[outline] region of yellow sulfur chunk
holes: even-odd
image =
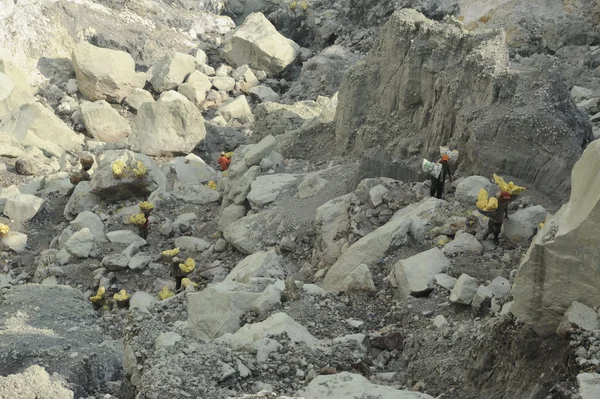
[[[112,168],[113,176],[118,179],[122,178],[124,175],[126,167],[126,165],[123,161],[119,160],[118,160],[114,162],[113,161]]]
[[[191,285],[194,288],[198,286],[198,284],[194,282],[187,278],[183,278],[181,282],[181,283],[185,290],[187,287]]]
[[[167,286],[164,286],[159,293],[159,298],[162,300],[172,297],[176,294],[172,293]]]
[[[218,189],[217,188],[217,186],[215,182],[213,181],[209,181],[207,184],[208,187],[214,190]]]
[[[162,256],[171,258],[177,255],[180,251],[180,249],[178,248],[173,248],[175,249],[167,250],[166,250],[162,252]]]
[[[129,297],[125,290],[121,290],[119,293],[115,294],[114,294],[113,298],[117,301],[125,301],[129,299]]]
[[[225,153],[225,155],[227,158],[231,158],[233,156],[234,152],[233,151],[231,152]]]
[[[539,226],[540,231],[541,230],[541,228],[542,230],[545,225],[545,223],[540,223]]]
[[[8,226],[5,224],[0,223],[0,237],[6,237],[8,234],[10,230]]]
[[[129,221],[132,224],[140,226],[144,225],[146,222],[146,218],[144,214],[142,213],[138,213],[140,214],[137,214],[130,216]]]
[[[519,186],[518,186],[512,182],[506,183],[503,178],[495,174],[493,176],[495,181],[498,185],[502,191],[506,191],[507,192],[511,195],[517,195],[526,190],[527,188]]]
[[[190,258],[187,258],[185,262],[183,264],[179,264],[179,267],[182,272],[187,274],[191,272],[195,269],[195,263],[194,259]]]
[[[483,211],[492,211],[498,208],[498,201],[495,197],[489,198],[486,189],[481,188],[478,194],[478,200],[476,204],[477,208]]]
[[[147,201],[142,201],[144,202],[140,202],[138,205],[141,211],[148,211],[154,209],[154,205],[151,203]]]
[[[101,300],[103,297],[105,293],[105,288],[103,287],[99,287],[99,288],[96,295],[91,297],[90,298],[91,301],[95,303]]]
[[[147,173],[147,169],[144,164],[140,161],[138,161],[136,166],[137,167],[132,170],[137,178],[143,178]]]

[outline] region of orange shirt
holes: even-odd
[[[221,156],[218,160],[218,164],[220,165],[222,171],[226,171],[229,167],[230,161],[230,159],[225,156]]]

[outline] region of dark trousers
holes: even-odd
[[[444,188],[444,181],[437,178],[431,177],[431,182],[430,195],[431,197],[435,197],[442,200],[442,196]]]
[[[497,240],[500,234],[503,222],[496,222],[490,218],[488,222],[488,227],[483,239],[486,240],[490,234],[494,234],[494,240]]]

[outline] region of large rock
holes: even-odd
[[[247,324],[234,333],[225,335],[218,340],[218,342],[226,343],[234,347],[243,348],[249,348],[252,344],[265,338],[280,336],[285,333],[292,342],[299,343],[304,343],[310,346],[314,346],[319,343],[318,339],[311,335],[309,331],[304,326],[297,322],[285,313],[276,313],[260,323]]]
[[[51,378],[44,368],[37,365],[33,365],[24,370],[22,373],[9,375],[5,377],[0,376],[0,398],[21,399],[74,399],[74,393],[68,389],[64,381],[58,375]],[[9,1],[12,5],[12,0]]]
[[[80,230],[84,228],[88,228],[93,235],[98,239],[103,239],[105,235],[104,234],[104,224],[99,216],[92,212],[88,211],[85,211],[78,214],[76,218],[71,223],[70,221],[70,226],[76,231]]]
[[[278,278],[282,280],[285,276],[285,273],[282,262],[282,258],[273,251],[266,252],[264,251],[260,251],[248,256],[238,263],[228,275],[225,280],[234,281],[240,283],[249,283],[251,278],[258,277]]]
[[[41,104],[37,103],[26,104],[6,115],[0,122],[0,132],[6,133],[11,137],[13,141],[23,146],[32,146],[40,149],[48,156],[55,156],[59,158],[67,151],[79,151],[84,141],[83,136],[78,134],[73,131],[51,111]]]
[[[250,123],[254,120],[253,117],[252,112],[248,104],[246,97],[242,95],[220,106],[215,115],[223,117],[227,122],[231,121],[236,120],[242,123]]]
[[[512,243],[516,245],[524,245],[528,244],[531,238],[535,235],[538,230],[539,225],[545,221],[547,213],[543,207],[538,205],[519,210],[511,215],[509,219],[504,221],[504,236]]]
[[[466,206],[474,206],[478,199],[478,194],[481,188],[485,189],[488,193],[490,197],[495,196],[499,190],[499,188],[487,178],[480,176],[468,176],[460,181],[456,187],[455,198]]]
[[[252,309],[254,302],[259,297],[258,293],[245,292],[244,287],[231,281],[210,285],[199,293],[188,294],[188,326],[191,335],[197,339],[216,338],[227,333],[235,333],[241,326],[241,322],[240,317],[246,312]]]
[[[160,60],[149,70],[148,79],[155,91],[159,92],[175,89],[178,85],[182,84],[189,75],[194,71],[196,66],[194,58],[190,55],[177,52],[170,52]]]
[[[97,327],[97,316],[88,300],[79,290],[64,286],[30,285],[21,285],[0,292],[0,375],[4,376],[37,364],[43,364],[49,373],[58,373],[79,392],[90,392],[110,381],[120,381],[122,372],[122,348],[120,344],[107,338]],[[56,397],[41,395],[45,398]]]
[[[0,71],[0,118],[12,111],[19,108],[22,105],[36,102],[35,98],[20,87],[19,87],[15,81],[5,74]]]
[[[141,106],[143,104],[147,102],[153,102],[155,101],[151,93],[147,91],[140,89],[134,89],[131,95],[130,95],[125,99],[125,103],[132,109],[137,112]]]
[[[73,220],[79,214],[82,212],[91,210],[99,204],[99,199],[91,190],[91,183],[87,181],[83,181],[76,185],[65,207],[63,214],[67,220]]]
[[[353,270],[344,280],[343,285],[343,289],[345,293],[369,292],[376,291],[376,288],[371,275],[370,270],[368,266],[363,263]]]
[[[248,255],[264,249],[266,243],[273,244],[277,242],[276,236],[276,232],[281,222],[281,215],[267,210],[262,212],[243,217],[227,226],[223,233],[225,239],[236,249],[242,253]]]
[[[514,301],[512,308],[513,314],[541,335],[550,335],[555,332],[567,308],[575,301],[591,306],[600,306],[600,292],[592,287],[600,286],[600,254],[596,237],[600,234],[600,175],[588,172],[600,169],[600,142],[596,141],[588,146],[572,171],[572,187],[570,199],[536,235],[518,271],[512,290]]]
[[[463,233],[458,235],[454,240],[445,245],[442,250],[443,254],[448,255],[456,255],[465,253],[470,254],[479,254],[483,253],[483,247],[481,243],[472,235],[468,233]]]
[[[297,395],[306,399],[359,399],[367,397],[381,399],[434,399],[430,396],[422,393],[402,390],[398,390],[393,387],[373,384],[366,378],[361,375],[347,372],[330,375],[321,375],[312,380],[304,390],[297,393]]]
[[[596,373],[581,373],[577,375],[577,379],[579,390],[579,394],[582,399],[594,399],[600,397],[600,374]]]
[[[125,118],[124,118],[105,101],[103,100],[94,102],[85,102],[81,104],[81,112],[84,125],[88,134],[93,138],[107,142],[117,142],[122,140],[128,136],[131,132],[131,127]]]
[[[401,296],[413,295],[418,297],[429,294],[433,289],[436,275],[442,273],[450,267],[450,263],[441,251],[436,247],[406,259],[398,261],[392,269],[388,280],[396,287]]]
[[[222,232],[231,224],[236,221],[244,217],[246,213],[246,207],[241,205],[232,204],[223,209],[219,217],[218,224],[218,230]]]
[[[598,318],[598,313],[593,309],[581,303],[574,301],[567,310],[562,320],[557,329],[557,335],[568,339],[573,332],[582,331],[592,331],[600,329],[600,322]]]
[[[569,193],[569,172],[584,147],[591,139],[591,127],[585,114],[576,107],[554,61],[542,58],[533,68],[523,65],[516,71],[510,70],[504,30],[470,31],[458,24],[432,21],[414,10],[406,8],[395,12],[382,29],[379,38],[366,62],[357,64],[346,73],[340,90],[336,118],[336,154],[363,154],[367,149],[384,144],[378,152],[387,151],[390,157],[402,159],[402,164],[416,172],[423,158],[439,157],[438,146],[449,144],[461,149],[461,173],[489,176],[501,170],[504,175],[516,177],[554,197]]]
[[[217,180],[217,172],[201,158],[194,154],[189,154],[186,156],[177,158],[173,161],[175,172],[177,177],[177,181],[175,184],[175,188],[187,186],[197,186],[212,180]]]
[[[8,218],[21,222],[27,222],[37,215],[43,208],[46,201],[44,199],[28,194],[19,194],[7,198],[3,212]]]
[[[431,198],[422,202],[410,205],[397,212],[389,222],[359,240],[347,249],[330,268],[323,282],[323,287],[330,291],[343,291],[343,280],[355,269],[362,264],[373,265],[378,261],[385,257],[388,252],[411,242],[422,242],[425,238],[425,224],[435,210],[445,202],[434,198]]]
[[[199,205],[205,205],[214,202],[218,201],[220,199],[220,195],[218,191],[212,189],[205,185],[195,185],[193,186],[184,186],[177,189],[171,192],[172,197],[185,203]]]
[[[282,191],[288,186],[295,182],[297,178],[295,175],[289,174],[274,174],[270,175],[266,175],[258,177],[251,183],[251,189],[247,196],[248,201],[253,209],[258,209],[274,202]]]
[[[254,111],[255,122],[252,135],[261,138],[268,135],[277,136],[281,135],[289,131],[294,130],[299,128],[308,121],[318,117],[322,111],[322,107],[315,101],[302,101],[292,104],[282,104],[274,102],[267,102],[259,104]]]
[[[91,192],[103,199],[113,202],[120,201],[126,199],[139,197],[146,198],[154,191],[160,188],[166,190],[167,183],[167,179],[152,159],[142,154],[136,154],[130,151],[124,150],[110,150],[104,152],[99,158],[96,170],[92,177],[90,188]],[[122,178],[116,178],[113,173],[112,166],[117,161],[123,161],[128,167]],[[138,162],[142,162],[147,170],[147,174],[139,178],[131,171],[137,167]]]
[[[76,75],[79,91],[88,99],[92,101],[105,100],[109,102],[118,103],[130,95],[136,81],[135,62],[127,52],[96,47],[84,41],[75,46],[72,55],[72,60]]]
[[[281,35],[276,29],[265,17],[262,13],[252,13],[246,17],[244,22],[226,42],[222,54],[225,59],[232,64],[239,66],[246,64],[256,69],[267,71],[269,74],[274,75],[278,74],[295,60],[300,48],[297,44]]]
[[[65,244],[65,248],[70,254],[79,258],[88,258],[95,246],[95,237],[91,232],[89,228],[86,227],[75,233],[67,240]]]
[[[251,189],[251,185],[260,173],[260,166],[252,166],[240,177],[238,179],[234,180],[229,183],[229,190],[226,196],[227,204],[233,203],[239,205],[244,204]]]
[[[476,279],[466,274],[462,274],[457,281],[455,285],[452,290],[449,298],[450,302],[465,305],[471,304],[478,289],[478,285]]]
[[[133,125],[133,131],[128,140],[131,150],[154,156],[160,156],[174,154],[188,154],[204,139],[206,132],[202,115],[196,106],[186,99],[169,100],[162,98],[155,102],[148,102],[141,105]]]
[[[255,144],[248,145],[244,157],[245,164],[249,167],[254,166],[259,164],[262,159],[267,156],[276,148],[277,142],[273,136],[270,135],[265,137],[259,142]]]
[[[316,260],[321,260],[327,264],[331,265],[339,258],[342,253],[342,248],[347,241],[346,234],[350,226],[350,218],[349,211],[354,197],[352,193],[329,201],[317,208],[315,215],[315,224],[317,228],[317,238],[315,244],[315,256]]]

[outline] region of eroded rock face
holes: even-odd
[[[508,59],[503,33],[499,31],[472,33],[453,23],[435,23],[413,10],[406,9],[395,13],[382,30],[380,39],[367,61],[352,68],[347,74],[340,90],[336,121],[336,144],[338,153],[361,153],[372,146],[383,145],[393,155],[419,166],[419,158],[435,155],[439,145],[449,143],[465,150],[460,154],[464,171],[490,175],[500,168],[508,175],[514,176],[555,195],[568,192],[569,184],[568,173],[580,154],[582,146],[591,140],[591,129],[582,112],[574,106],[567,88],[561,81],[558,71],[550,65],[540,68],[513,71],[508,68]]]
[[[536,235],[522,263],[513,285],[512,294],[514,301],[512,308],[513,314],[541,335],[549,335],[554,334],[565,312],[574,300],[591,307],[600,305],[600,292],[596,288],[600,283],[600,253],[597,239],[600,233],[600,175],[588,172],[600,169],[600,142],[596,141],[587,147],[581,159],[576,163],[572,173],[572,190],[570,199]]]

